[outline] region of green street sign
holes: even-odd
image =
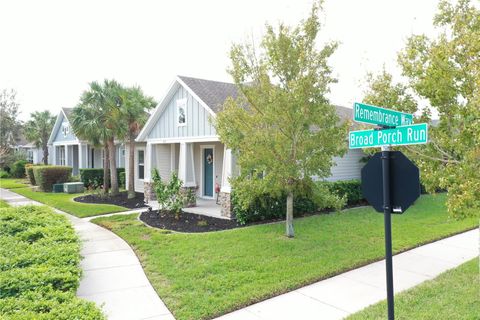
[[[354,121],[378,125],[389,126],[399,126],[408,125],[413,123],[413,115],[393,110],[365,104],[359,103],[354,103],[354,108],[353,113],[354,117]]]
[[[424,144],[428,142],[428,126],[425,122],[420,124],[416,124],[404,126],[400,126],[392,129],[374,130],[369,130],[351,131],[349,134],[349,148],[351,149],[375,147],[391,145],[401,145]]]

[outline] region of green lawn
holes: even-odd
[[[81,195],[81,194],[51,193],[33,191],[29,188],[17,188],[13,191],[26,197],[37,201],[71,214],[81,218],[116,212],[126,211],[126,208],[114,205],[96,204],[88,204],[76,202],[72,199]]]
[[[395,319],[399,320],[422,319],[426,320],[449,319],[480,319],[480,305],[479,282],[478,259],[474,259],[456,268],[448,271],[436,278],[395,296]],[[386,319],[387,307],[386,300],[367,308],[349,317],[348,320],[373,319]]]
[[[7,208],[11,206],[4,200],[0,199],[0,208]]]
[[[319,215],[295,220],[296,238],[290,239],[284,237],[284,223],[261,225],[226,231],[198,234],[188,234],[172,233],[147,227],[137,220],[137,215],[115,216],[94,219],[95,222],[112,230],[128,242],[134,249],[140,259],[148,277],[160,296],[178,320],[187,319],[207,319],[245,306],[382,258],[384,254],[383,216],[369,208],[359,208],[328,215]],[[478,226],[478,221],[473,218],[460,221],[449,220],[445,205],[445,193],[435,196],[423,196],[404,215],[393,215],[393,249],[396,253],[452,234]]]
[[[13,178],[0,178],[0,188],[8,189],[21,188],[25,187],[28,185],[27,181],[23,179]]]

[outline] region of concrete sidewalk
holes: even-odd
[[[133,251],[125,241],[111,232],[90,222],[65,213],[59,210],[55,211],[68,217],[82,241],[82,247],[81,254],[83,258],[81,265],[83,275],[77,292],[78,296],[97,303],[111,320],[138,320],[142,319],[157,320],[174,320],[173,316],[158,296],[148,280],[138,259]],[[0,198],[6,200],[11,206],[28,205],[43,205],[8,190],[0,189]]]
[[[296,290],[258,303],[218,318],[218,320],[278,320],[287,319],[318,320],[341,319],[379,301],[386,299],[385,264],[383,260],[339,275]],[[396,293],[415,286],[427,280],[433,279],[441,273],[479,256],[479,229],[470,231],[425,245],[394,256],[393,261],[394,289]]]

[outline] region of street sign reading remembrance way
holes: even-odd
[[[404,126],[400,126],[392,129],[374,130],[369,130],[351,131],[349,134],[349,149],[375,147],[393,145],[400,145],[423,144],[427,143],[428,139],[428,126],[425,122],[420,124],[416,124]]]
[[[360,103],[354,103],[354,121],[361,122],[383,126],[395,127],[398,126],[408,125],[413,123],[413,115],[411,114],[401,112]]]

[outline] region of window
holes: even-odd
[[[27,152],[27,161],[31,163],[33,163],[33,151],[32,149],[28,149]]]
[[[144,179],[144,150],[139,150],[138,153],[138,179]]]
[[[58,159],[59,163],[57,164],[64,166],[65,164],[65,147],[57,147],[59,148],[58,151],[59,151],[58,154]]]
[[[177,100],[177,122],[178,126],[181,126],[186,125],[186,105],[187,99],[181,99]]]
[[[69,125],[67,123],[63,123],[62,126],[62,132],[64,137],[66,137],[68,135],[69,131]]]

